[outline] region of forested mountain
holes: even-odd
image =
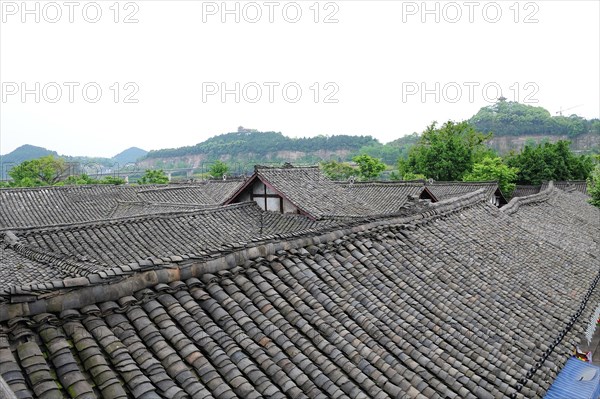
[[[600,119],[594,119],[588,120],[574,114],[567,116],[559,115],[553,116],[544,108],[521,104],[500,99],[497,103],[480,109],[469,121],[476,129],[484,133],[492,132],[495,137],[506,136],[541,135],[574,137],[588,133],[600,134]]]
[[[148,152],[140,148],[136,147],[131,147],[114,156],[114,157],[111,159],[121,167],[131,163],[135,163],[139,159],[145,156]]]
[[[279,132],[268,132],[242,131],[218,135],[198,144],[174,149],[164,149],[148,152],[146,159],[174,157],[203,154],[208,159],[219,159],[223,157],[234,157],[238,155],[251,153],[260,158],[269,158],[270,154],[283,151],[311,153],[321,151],[336,151],[340,150],[357,151],[364,146],[378,144],[377,140],[370,136],[352,136],[346,135],[320,136],[308,138],[290,138]]]
[[[12,164],[16,165],[24,161],[38,158],[49,155],[58,156],[57,152],[49,150],[45,148],[27,144],[25,144],[17,148],[11,152],[5,155],[1,155],[2,164]]]

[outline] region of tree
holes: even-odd
[[[219,160],[218,160],[213,163],[209,169],[209,174],[214,178],[219,179],[221,178],[229,172],[229,168],[227,164]]]
[[[28,187],[48,185],[53,185],[66,178],[66,173],[68,168],[66,162],[60,158],[56,158],[50,155],[39,158],[23,162],[17,166],[12,168],[8,173],[13,180],[13,186],[22,187]]]
[[[559,141],[555,143],[546,142],[536,146],[527,144],[519,154],[511,153],[506,159],[506,165],[520,169],[516,180],[521,184],[527,184],[538,185],[545,181],[586,180],[594,168],[592,158],[586,155],[575,156],[569,148],[570,143],[567,141]]]
[[[121,185],[126,183],[125,179],[119,177],[107,176],[98,181],[100,185],[101,184],[104,184]]]
[[[423,175],[436,180],[447,181],[461,180],[464,175],[471,171],[474,163],[489,154],[489,150],[483,144],[492,135],[483,135],[466,122],[456,123],[448,120],[441,128],[436,128],[436,123],[431,124],[422,134],[417,145],[411,148],[407,161],[401,167],[400,173],[404,175],[408,173]]]
[[[591,173],[587,180],[588,189],[588,193],[591,197],[590,203],[595,206],[600,207],[600,155],[596,155],[597,163],[594,169]]]
[[[74,177],[74,175],[70,176],[66,179],[54,185],[78,185],[101,184],[105,184],[119,185],[127,183],[123,180],[125,179],[111,176],[106,176],[101,179],[94,179],[90,177],[86,174],[82,174]]]
[[[162,169],[157,170],[146,170],[144,175],[138,180],[138,184],[165,184],[169,182],[169,179]]]
[[[472,171],[468,173],[463,177],[463,181],[498,181],[500,190],[507,196],[511,195],[515,188],[516,184],[514,183],[517,179],[518,169],[505,165],[500,157],[486,157],[481,161],[474,164]]]
[[[353,161],[358,165],[358,174],[361,180],[371,180],[376,178],[380,176],[381,172],[385,170],[386,166],[380,159],[374,158],[366,154],[362,155],[354,156]]]
[[[424,180],[428,177],[422,174],[413,173],[409,167],[407,160],[403,159],[404,158],[399,158],[397,163],[398,171],[396,175],[396,172],[392,172],[392,176],[399,178],[391,180]]]
[[[349,179],[352,176],[356,176],[357,172],[350,164],[343,162],[338,162],[333,160],[326,162],[321,162],[320,167],[323,172],[329,179],[336,180],[340,181]]]

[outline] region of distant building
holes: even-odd
[[[244,128],[243,126],[239,126],[237,131],[239,132],[237,133],[254,133],[259,131],[256,129],[252,129]]]

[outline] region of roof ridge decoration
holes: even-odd
[[[512,198],[508,204],[501,208],[501,211],[507,213],[505,214],[511,215],[517,212],[521,206],[543,202],[547,201],[551,198],[555,197],[558,193],[557,189],[554,186],[553,182],[551,181],[546,189],[538,193],[527,196],[521,197],[516,197]]]
[[[403,186],[414,185],[425,186],[425,180],[398,180],[382,181],[377,180],[373,181],[355,181],[351,183],[348,181],[332,181],[336,184],[344,186],[344,185],[365,186],[375,186],[379,185],[388,186],[395,186],[393,185]]]
[[[132,204],[141,205],[160,205],[178,207],[188,207],[201,206],[205,209],[208,207],[213,208],[217,208],[222,206],[216,205],[209,205],[188,203],[166,202],[157,201],[137,200],[133,201],[121,200],[117,200],[117,204],[124,204],[128,205]]]
[[[65,255],[47,251],[43,251],[21,242],[19,238],[11,231],[6,231],[4,234],[4,240],[7,246],[16,252],[31,260],[39,262],[47,262],[59,268],[60,270],[73,277],[82,276],[87,276],[100,270],[94,265],[97,261],[82,258],[76,255]]]
[[[426,181],[426,185],[459,185],[457,186],[466,185],[475,185],[490,184],[488,185],[498,184],[498,181],[494,180],[482,181],[438,181],[432,180],[434,181]]]
[[[375,220],[368,218],[352,223],[329,226],[317,230],[313,229],[290,233],[272,235],[251,240],[250,242],[228,245],[212,254],[208,253],[203,257],[183,255],[160,259],[149,259],[135,263],[93,273],[86,277],[66,279],[54,291],[56,295],[49,297],[35,296],[36,291],[48,292],[47,285],[42,284],[20,287],[11,287],[9,298],[11,303],[0,303],[0,322],[16,317],[33,315],[48,312],[60,312],[67,309],[78,308],[102,301],[115,300],[161,283],[167,284],[177,281],[193,278],[219,280],[224,272],[230,272],[237,267],[246,268],[254,262],[259,262],[270,257],[282,256],[285,251],[309,253],[307,249],[331,245],[335,246],[337,241],[343,237],[370,234],[396,227],[412,229],[438,219],[476,205],[489,206],[485,197],[485,190],[481,189],[468,194],[433,204],[422,213],[396,216],[389,216]],[[25,300],[16,297],[25,294]]]
[[[254,168],[255,173],[257,170],[264,169],[268,169],[272,170],[279,169],[319,169],[319,165],[306,165],[302,166],[294,165],[290,163],[287,162],[283,164],[275,166],[263,165],[255,165]]]

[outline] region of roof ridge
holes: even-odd
[[[515,197],[511,199],[509,203],[500,209],[501,211],[507,213],[505,214],[511,215],[517,212],[521,206],[537,203],[544,202],[552,198],[558,194],[558,189],[554,185],[552,181],[550,181],[546,189],[537,193],[526,196],[520,197]]]
[[[287,163],[284,164],[279,166],[259,165],[254,165],[255,171],[259,169],[282,170],[295,169],[293,170],[302,169],[319,169],[319,165],[303,165],[297,166]]]
[[[348,181],[332,181],[336,184],[341,185],[366,186],[375,186],[379,185],[386,186],[391,186],[396,185],[401,186],[416,185],[425,186],[425,180],[399,180],[397,181],[356,181],[352,183]]]
[[[38,262],[49,262],[57,266],[65,273],[72,276],[86,276],[99,270],[97,267],[87,266],[84,262],[95,263],[95,260],[79,259],[78,255],[70,255],[58,254],[54,252],[41,250],[26,243],[22,243],[18,237],[11,231],[6,231],[4,235],[7,246],[28,259]]]
[[[498,184],[498,180],[491,180],[487,181],[433,181],[432,183],[426,182],[426,185],[434,185],[438,184],[443,185],[473,185],[490,184],[490,185],[494,184]]]
[[[117,200],[117,205],[122,204],[129,204],[152,205],[159,205],[179,207],[201,207],[205,208],[210,207],[212,208],[217,207],[221,207],[217,205],[188,203],[167,202],[155,201],[147,201],[143,200],[129,201]]]
[[[126,184],[72,184],[74,185],[50,186],[21,187],[4,187],[0,188],[0,192],[12,191],[16,192],[27,191],[31,191],[54,190],[58,191],[63,190],[71,190],[76,189],[87,190],[91,190],[95,188],[116,188],[120,189],[125,188],[135,188],[138,186]]]

